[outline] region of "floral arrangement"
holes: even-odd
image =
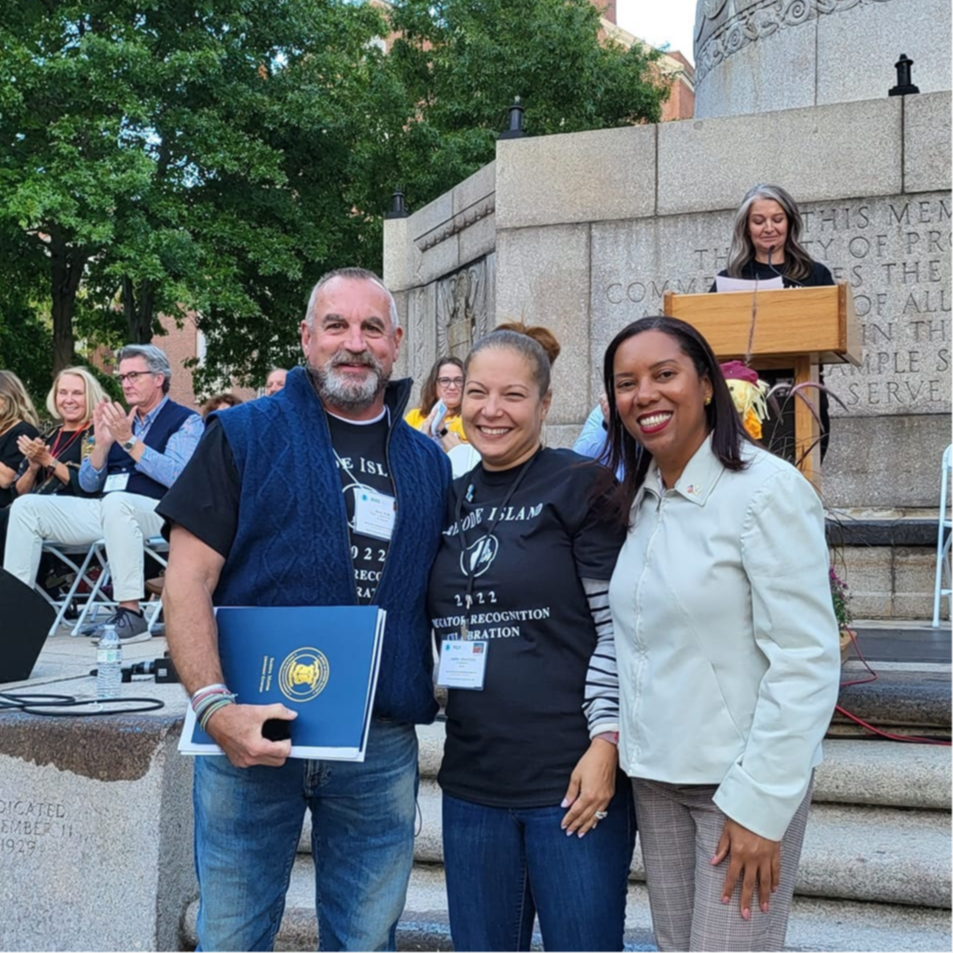
[[[846,660],[850,647],[854,640],[855,634],[852,628],[853,617],[850,605],[850,594],[848,585],[839,575],[833,566],[829,567],[829,579],[833,606],[840,633],[840,647],[842,660]]]
[[[829,577],[832,599],[835,613],[840,629],[850,628],[853,618],[850,606],[850,595],[848,585],[838,574],[832,565],[829,569]]]
[[[762,440],[762,422],[768,415],[766,396],[768,392],[768,385],[759,379],[757,373],[747,366],[744,362],[734,360],[720,364],[735,406],[749,435],[755,440]]]

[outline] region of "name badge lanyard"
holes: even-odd
[[[494,518],[485,528],[484,535],[488,537],[492,535],[494,529],[501,518],[510,500],[516,493],[539,454],[539,449],[523,466],[498,507]],[[465,619],[460,632],[461,638],[467,639],[472,611],[473,597],[476,575],[468,570],[467,575],[467,588],[465,596]],[[467,548],[465,532],[461,522],[464,500],[471,501],[474,487],[471,482],[466,494],[460,496],[457,502],[455,520],[461,526],[459,535],[462,565],[466,565],[463,559]]]
[[[357,479],[350,468],[338,453],[336,448],[332,446],[332,450],[339,466],[351,480],[355,484],[362,487],[368,485]],[[390,421],[390,408],[385,408],[388,422]],[[379,419],[368,422],[375,423],[384,418],[383,413]],[[392,488],[393,486],[393,480],[391,479]]]
[[[337,450],[332,447],[333,452],[339,466],[353,483],[359,486],[367,486],[359,480],[357,480],[349,466],[344,461],[338,453]]]

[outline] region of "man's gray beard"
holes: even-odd
[[[323,403],[346,412],[362,412],[370,408],[385,389],[388,379],[385,375],[382,367],[370,353],[357,360],[365,363],[374,372],[361,383],[351,380],[336,371],[336,363],[353,363],[356,357],[350,354],[340,358],[336,354],[322,369],[309,364],[307,369],[319,397]]]

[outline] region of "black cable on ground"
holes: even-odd
[[[0,693],[0,711],[9,710],[50,717],[94,717],[111,715],[140,713],[158,710],[165,707],[165,702],[154,698],[124,697],[109,699],[80,699],[67,695],[35,693]],[[96,710],[76,710],[90,707],[96,705]]]

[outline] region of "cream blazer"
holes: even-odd
[[[813,489],[792,465],[751,444],[745,450],[748,468],[737,472],[727,471],[711,451],[710,437],[691,459],[674,488],[661,492],[654,461],[631,509],[632,524],[611,580],[609,598],[615,628],[621,699],[620,764],[629,776],[680,784],[717,785],[714,802],[726,815],[762,836],[780,841],[806,792],[838,694],[840,667],[838,629],[831,598],[822,504]]]

